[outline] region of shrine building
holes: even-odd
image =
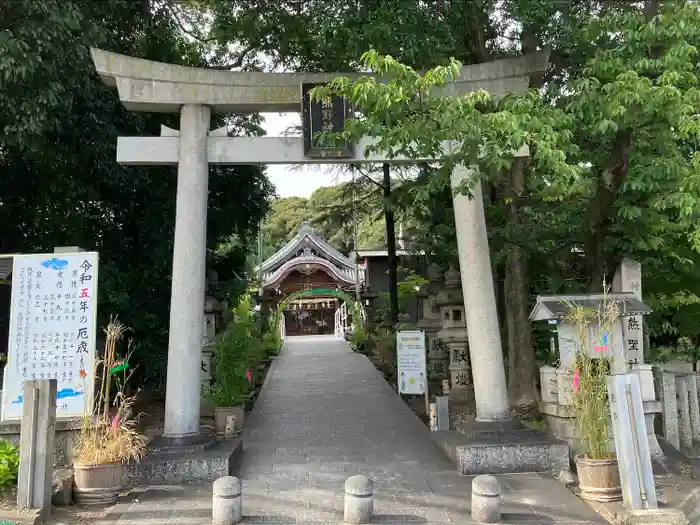
[[[345,311],[343,294],[354,297],[357,277],[355,264],[347,257],[334,248],[318,235],[308,223],[303,223],[297,235],[278,251],[262,263],[262,301],[273,309],[284,300],[287,305],[285,312],[286,336],[321,334],[333,334],[335,330],[336,313],[342,306]]]

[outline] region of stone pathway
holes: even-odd
[[[245,454],[238,474],[243,479],[244,523],[265,522],[280,524],[342,523],[343,484],[348,475],[363,474],[375,479],[375,523],[471,523],[469,507],[471,478],[459,476],[451,463],[433,444],[430,433],[364,356],[353,353],[345,342],[334,337],[291,337],[269,373],[267,381],[244,431]],[[584,525],[604,522],[599,516],[558,482],[546,475],[521,474],[499,476],[505,490],[503,523],[530,525],[560,523]],[[150,487],[138,497],[139,503],[124,503],[118,524],[209,524],[212,486],[185,486],[181,487]]]

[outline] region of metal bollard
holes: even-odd
[[[471,516],[473,521],[480,523],[498,523],[501,519],[501,485],[495,477],[488,475],[476,476],[472,483]]]
[[[231,476],[218,478],[213,484],[212,525],[232,525],[238,523],[242,520],[242,497],[241,482],[238,478]]]
[[[350,524],[366,524],[371,522],[373,515],[373,481],[368,477],[361,475],[357,475],[349,478],[345,481],[344,512],[344,522]]]

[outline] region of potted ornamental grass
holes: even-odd
[[[244,294],[233,312],[233,317],[223,332],[218,335],[215,341],[212,358],[213,378],[209,396],[215,407],[215,421],[217,433],[223,435],[239,432],[243,428],[245,405],[250,392],[254,373],[261,357],[262,344],[255,337],[255,322],[250,297]],[[234,417],[234,428],[227,431],[227,423]]]
[[[576,433],[581,445],[575,458],[579,480],[580,496],[586,500],[606,502],[622,500],[621,485],[617,459],[612,447],[610,436],[610,412],[606,379],[611,370],[613,337],[611,335],[620,313],[617,301],[610,300],[606,290],[597,308],[587,307],[574,303],[569,303],[566,320],[574,326],[575,336],[574,343],[576,351],[573,367],[573,380],[571,390],[571,410]]]
[[[132,415],[132,408],[136,397],[126,395],[125,388],[133,370],[129,370],[128,360],[132,348],[130,342],[125,358],[119,358],[117,354],[117,343],[122,340],[127,328],[113,317],[105,330],[106,337],[105,352],[101,359],[95,359],[93,378],[98,378],[99,386],[92,411],[84,414],[79,432],[74,444],[74,497],[77,504],[114,504],[122,488],[124,471],[123,464],[132,461],[139,461],[145,454],[148,439],[136,430],[137,419]]]

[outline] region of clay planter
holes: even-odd
[[[579,480],[580,495],[582,499],[592,501],[605,502],[622,501],[621,484],[617,459],[599,460],[587,459],[589,458],[576,457],[575,461],[576,463]]]
[[[244,405],[233,407],[217,407],[215,410],[215,424],[217,433],[222,436],[226,434],[226,425],[229,416],[235,416],[235,431],[236,433],[242,430],[244,421]]]
[[[108,505],[116,503],[118,495],[122,488],[123,472],[123,465],[120,463],[114,463],[98,465],[85,465],[76,463],[73,467],[74,469],[74,484],[73,488],[74,500],[77,504],[86,505]]]

